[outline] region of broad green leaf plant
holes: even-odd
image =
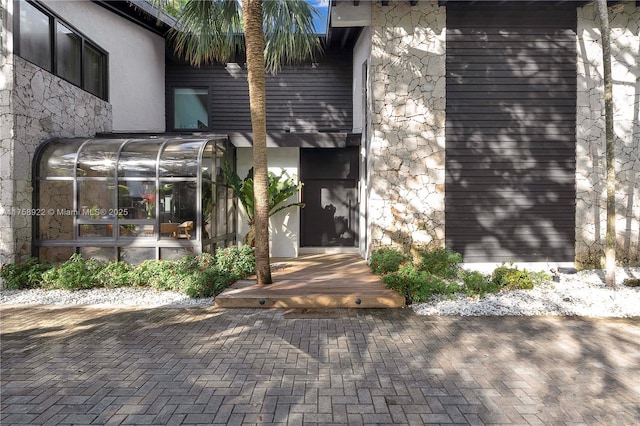
[[[255,202],[254,191],[253,168],[249,170],[245,178],[241,179],[228,163],[224,163],[223,169],[227,184],[233,191],[246,213],[250,230],[244,239],[245,244],[253,245],[255,232]],[[303,186],[303,182],[297,182],[294,178],[286,176],[286,170],[278,175],[272,172],[268,172],[269,217],[281,211],[291,207],[299,207],[303,208],[306,204],[299,202],[295,202],[283,204],[286,200],[297,193]]]

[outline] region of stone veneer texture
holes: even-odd
[[[30,63],[13,55],[13,75],[2,73],[14,79],[11,90],[2,91],[0,106],[0,121],[9,123],[14,131],[9,135],[2,134],[2,150],[0,154],[2,169],[0,176],[2,187],[2,206],[6,210],[12,207],[19,209],[33,209],[32,200],[33,186],[31,174],[34,152],[41,143],[52,137],[93,137],[97,132],[111,132],[112,113],[110,104]],[[0,263],[31,255],[31,217],[26,215],[15,215],[9,216],[5,214],[0,221]]]
[[[576,261],[578,265],[588,267],[601,266],[606,225],[606,177],[604,107],[602,68],[602,50],[597,9],[593,4],[578,9],[578,67],[576,177],[577,198],[576,203]],[[616,210],[617,256],[619,263],[629,265],[640,264],[640,58],[640,8],[635,7],[635,2],[627,2],[609,8],[612,33],[612,66],[614,85],[614,123],[616,136],[615,163],[617,186]]]
[[[371,122],[372,134],[370,149],[369,215],[372,249],[382,246],[392,245],[405,249],[416,246],[442,246],[444,242],[445,124],[445,66],[446,16],[444,7],[439,7],[436,1],[422,1],[411,7],[408,2],[391,2],[384,7],[377,1],[372,6],[372,13],[370,75],[372,102]]]

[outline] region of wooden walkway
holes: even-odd
[[[379,276],[373,274],[364,260],[359,255],[345,254],[314,254],[272,262],[272,274],[274,283],[266,286],[258,286],[255,279],[242,280],[237,282],[215,298],[216,306],[226,308],[400,308],[405,306],[405,297],[385,287]]]

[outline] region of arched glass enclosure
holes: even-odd
[[[42,145],[35,156],[34,227],[34,254],[42,259],[55,262],[66,260],[74,253],[103,260],[120,260],[135,264],[147,259],[169,259],[205,252],[213,252],[216,248],[229,246],[236,242],[235,204],[232,191],[225,186],[222,168],[225,161],[235,166],[235,149],[226,138],[171,138],[121,139],[109,138],[79,139],[54,139]]]

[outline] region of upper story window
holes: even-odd
[[[107,101],[107,54],[96,45],[68,24],[38,4],[24,0],[17,2],[18,8],[17,18],[15,23],[17,28],[16,52],[19,56]]]
[[[208,104],[209,96],[207,88],[173,88],[173,95],[174,119],[174,129],[179,130],[205,130],[209,128],[209,111]]]

